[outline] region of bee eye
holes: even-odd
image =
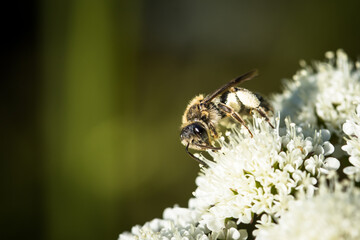
[[[203,126],[202,126],[199,124],[194,124],[193,129],[196,134],[204,135],[202,134],[206,133],[206,131]]]

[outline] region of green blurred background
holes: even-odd
[[[299,67],[299,60],[323,59],[326,51],[342,48],[355,60],[360,52],[359,1],[210,1],[192,1],[140,0],[128,1],[106,0],[77,0],[9,1],[2,4],[2,38],[6,41],[2,45],[0,122],[1,140],[1,239],[116,239],[118,234],[161,215],[163,210],[177,203],[185,207],[195,187],[194,181],[199,169],[197,163],[188,156],[179,141],[179,128],[182,114],[189,100],[199,93],[209,93],[232,78],[254,68],[259,68],[261,77],[246,83],[244,87],[266,94],[280,90],[281,79],[291,77]]]

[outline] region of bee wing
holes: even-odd
[[[253,70],[240,76],[232,80],[226,84],[221,87],[211,94],[207,95],[202,101],[205,104],[209,102],[217,96],[232,87],[243,82],[251,79],[258,75],[258,71],[257,70]]]

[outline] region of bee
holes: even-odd
[[[251,79],[258,75],[255,69],[232,80],[212,93],[204,97],[202,94],[197,96],[191,100],[186,109],[182,118],[181,132],[180,135],[181,142],[186,148],[186,152],[193,158],[206,167],[208,167],[206,163],[192,154],[188,149],[201,150],[199,151],[210,150],[216,151],[222,149],[213,145],[214,141],[219,138],[219,124],[224,120],[229,118],[239,123],[244,126],[252,137],[254,136],[246,125],[245,121],[243,120],[242,115],[249,115],[253,111],[258,112],[269,124],[273,128],[274,128],[269,119],[268,115],[271,111],[271,107],[264,99],[261,95],[252,92],[244,88],[234,87],[243,82]]]

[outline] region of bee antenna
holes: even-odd
[[[204,162],[204,161],[200,159],[195,156],[188,150],[190,143],[188,143],[186,147],[186,152],[194,159],[206,168],[210,167],[209,166],[209,165]]]
[[[219,147],[215,147],[208,145],[202,145],[194,143],[193,144],[199,147],[204,149],[208,149],[215,150],[216,151],[222,149]]]

